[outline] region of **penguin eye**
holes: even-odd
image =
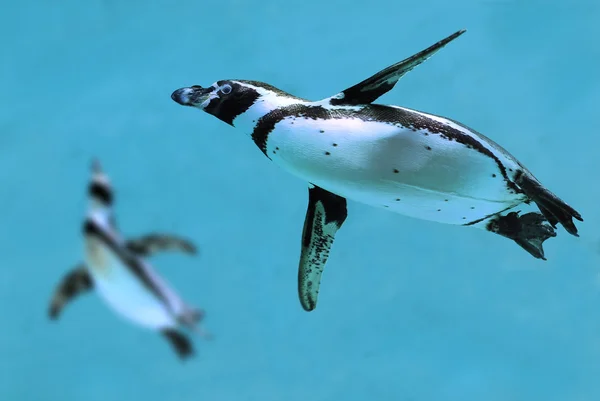
[[[226,95],[230,93],[231,93],[232,89],[231,85],[227,84],[224,84],[220,89],[221,92]]]

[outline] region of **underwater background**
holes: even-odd
[[[600,181],[600,126],[597,121],[600,98],[600,1],[349,1],[283,0],[157,1],[73,0],[4,2],[0,12],[0,195],[0,401],[60,400],[229,401],[359,401],[474,400],[497,401],[584,401],[600,399]],[[318,308],[309,314],[300,308],[296,285],[300,240],[307,202],[307,184],[272,164],[243,134],[199,110],[183,108],[169,98],[175,88],[230,78],[262,80],[298,96],[317,100],[331,95],[465,27],[467,32],[407,75],[378,102],[396,104],[456,119],[492,138],[518,158],[551,190],[582,214],[578,239],[558,227],[558,236],[544,243],[547,262],[536,260],[510,240],[480,230],[416,220],[349,201],[349,218],[338,234],[323,278]],[[56,284],[83,256],[81,225],[86,205],[86,189],[92,157],[98,157],[115,186],[118,224],[127,236],[162,230],[190,237],[201,247],[198,258],[165,253],[152,259],[153,266],[191,303],[207,310],[203,326],[214,334],[213,342],[194,337],[197,356],[182,363],[161,336],[120,319],[91,292],[68,305],[58,322],[49,321],[46,310]]]

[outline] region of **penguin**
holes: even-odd
[[[82,228],[85,245],[85,260],[67,272],[55,288],[47,314],[51,320],[56,321],[67,304],[83,294],[95,291],[110,308],[122,317],[138,325],[157,331],[168,341],[179,358],[184,361],[195,353],[191,340],[180,328],[186,328],[209,339],[211,334],[197,327],[206,314],[203,310],[189,306],[180,297],[153,269],[145,259],[163,251],[178,251],[191,255],[197,254],[197,248],[190,240],[172,235],[154,233],[127,240],[122,238],[117,228],[113,210],[114,195],[109,178],[103,172],[98,160],[93,160],[92,165],[92,173],[88,188],[89,206]]]
[[[579,236],[573,219],[584,221],[578,212],[543,186],[527,168],[506,150],[486,136],[452,119],[399,106],[373,103],[380,97],[392,89],[403,76],[464,33],[464,29],[332,96],[316,101],[300,98],[264,82],[236,79],[220,80],[207,87],[195,85],[174,90],[170,97],[180,105],[197,108],[246,133],[267,158],[308,183],[308,204],[301,240],[301,251],[298,275],[298,291],[301,304],[305,311],[315,310],[322,274],[336,234],[347,218],[347,199],[419,219],[478,228],[511,239],[535,258],[546,260],[542,243],[555,235],[558,222],[573,236]],[[539,210],[523,213],[517,207],[534,203]]]

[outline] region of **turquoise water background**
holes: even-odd
[[[600,399],[600,330],[599,185],[600,23],[600,2],[467,1],[435,2],[231,0],[210,1],[66,0],[59,2],[25,0],[1,3],[0,126],[0,401],[197,401],[389,401],[445,400],[470,401],[592,401]],[[468,32],[410,73],[378,102],[396,104],[454,118],[489,136],[513,153],[550,189],[583,214],[579,239],[558,228],[558,236],[545,242],[547,262],[536,260],[509,240],[479,230],[419,221],[349,201],[349,218],[338,235],[323,279],[318,309],[308,314],[301,309],[296,292],[297,268],[308,186],[271,163],[243,134],[201,111],[180,107],[169,98],[173,89],[232,77],[265,81],[291,93],[316,100],[333,94],[465,27]],[[211,342],[196,338],[197,357],[182,364],[160,336],[120,320],[92,293],[69,305],[58,323],[47,320],[48,301],[59,278],[84,257],[80,227],[86,204],[85,190],[92,156],[100,159],[116,187],[119,225],[128,236],[154,230],[175,232],[193,238],[202,250],[198,258],[165,254],[153,259],[154,265],[190,302],[207,310],[205,326],[216,338]]]

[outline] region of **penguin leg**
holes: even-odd
[[[557,235],[552,225],[546,219],[543,214],[536,212],[530,212],[519,216],[520,210],[503,215],[496,215],[487,220],[485,227],[488,231],[498,234],[513,240],[520,246],[536,258],[546,260],[542,245],[545,240]]]
[[[583,222],[581,215],[574,209],[541,185],[529,172],[517,171],[515,178],[515,182],[532,201],[536,203],[542,213],[551,225],[555,228],[559,222],[571,235],[578,236],[578,231],[573,221],[573,218]]]
[[[311,185],[309,192],[308,206],[302,234],[302,245],[298,276],[298,289],[300,301],[304,310],[311,311],[315,309],[317,301],[321,277],[337,232],[343,224],[347,217],[347,203],[346,199],[325,190],[317,186]]]
[[[160,332],[167,340],[171,345],[173,349],[177,354],[179,358],[183,360],[191,357],[194,353],[193,347],[191,342],[187,336],[180,332],[174,329],[168,328],[169,329],[164,329]]]
[[[52,298],[48,312],[50,319],[57,320],[61,312],[65,305],[79,295],[90,291],[93,287],[93,281],[86,268],[82,263],[66,274],[62,280],[56,288]]]
[[[126,247],[131,251],[140,256],[152,256],[158,252],[173,251],[178,251],[192,255],[197,253],[197,248],[191,241],[184,238],[172,235],[152,233],[138,238],[131,239],[126,242]]]

